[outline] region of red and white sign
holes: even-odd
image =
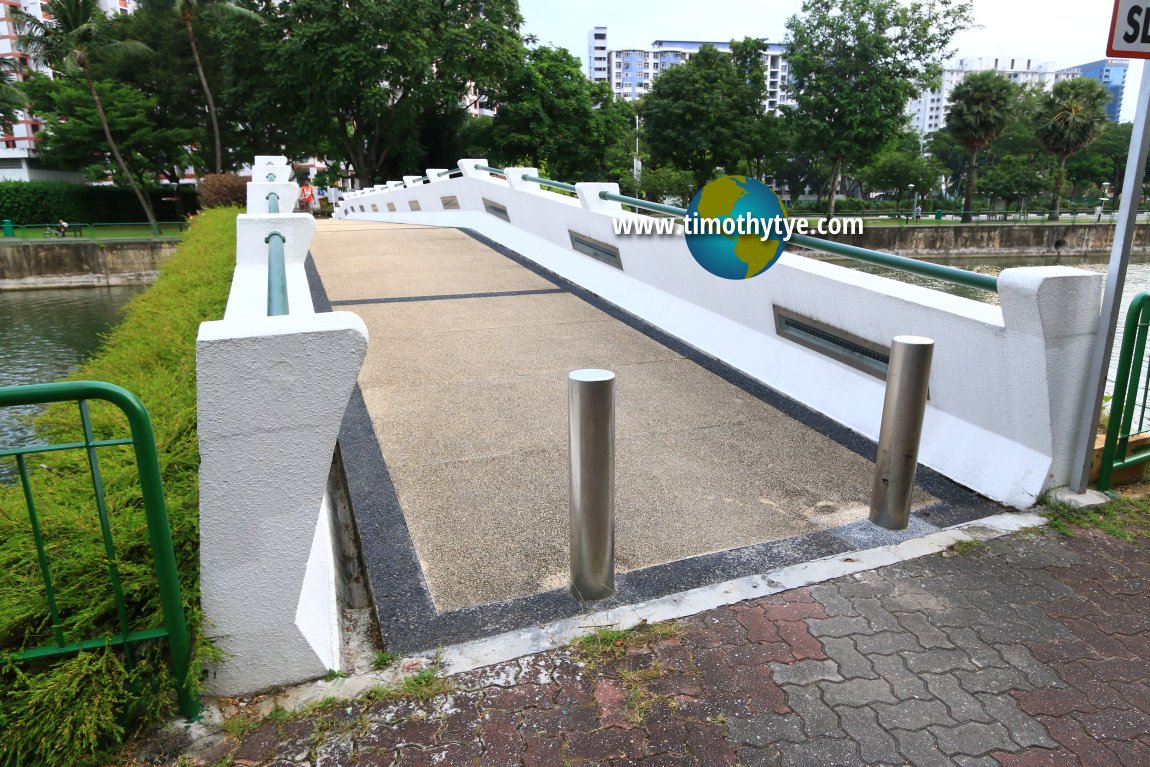
[[[1150,59],[1150,0],[1116,0],[1107,52],[1108,56],[1119,56]]]

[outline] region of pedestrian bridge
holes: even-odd
[[[1027,508],[1043,490],[1066,482],[1101,288],[1100,276],[1063,267],[1015,268],[973,283],[998,293],[998,305],[988,305],[813,260],[790,251],[762,277],[733,283],[702,272],[679,240],[614,236],[611,219],[628,215],[614,185],[547,182],[532,169],[492,169],[482,160],[461,160],[457,173],[433,168],[424,176],[350,194],[331,221],[267,212],[268,193],[291,194],[277,178],[249,185],[249,213],[239,221],[237,277],[224,321],[205,324],[199,341],[204,610],[226,652],[269,655],[268,636],[294,663],[252,671],[221,669],[214,683],[223,693],[257,689],[339,668],[338,604],[356,599],[340,572],[363,578],[384,640],[392,651],[414,651],[529,627],[589,609],[569,595],[566,373],[577,368],[605,368],[617,373],[617,594],[607,604],[629,604],[810,560],[896,542],[1013,507]],[[937,345],[910,528],[895,534],[866,522],[890,339],[902,333],[931,336]],[[278,266],[265,243],[283,239],[284,314],[263,309]],[[362,573],[354,562],[353,540],[362,553]]]

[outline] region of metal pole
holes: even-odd
[[[582,600],[602,599],[614,594],[614,493],[615,489],[614,444],[614,405],[615,373],[606,370],[584,369],[571,372],[568,378],[570,453],[570,548],[572,593]]]
[[[1111,258],[1093,354],[1086,384],[1087,388],[1083,409],[1079,416],[1077,440],[1077,461],[1073,462],[1069,488],[1076,493],[1086,492],[1094,450],[1094,436],[1097,431],[1123,290],[1141,194],[1143,173],[1150,147],[1150,72],[1144,67],[1141,82],[1123,189],[1119,218],[1114,235]]]
[[[934,346],[933,339],[915,336],[895,336],[892,344],[875,470],[869,521],[883,528],[894,530],[904,529],[908,526],[911,500],[924,415],[927,401],[930,370]]]

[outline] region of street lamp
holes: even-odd
[[[912,210],[908,214],[908,220],[917,208],[918,200],[918,194],[915,188],[915,184],[911,183],[912,184],[908,184],[908,188],[913,194]]]

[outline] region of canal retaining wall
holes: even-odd
[[[861,235],[837,236],[830,239],[861,247],[915,257],[938,258],[976,258],[985,262],[987,257],[1046,256],[1064,258],[1095,258],[1106,260],[1109,256],[1116,226],[1107,223],[1013,224],[984,224],[962,226],[930,223],[913,226],[869,226]],[[1150,256],[1150,224],[1137,224],[1131,253],[1141,256]]]
[[[163,261],[175,252],[176,240],[79,241],[75,242],[47,240],[41,241],[0,242],[0,290],[75,286],[132,284],[152,281]]]

